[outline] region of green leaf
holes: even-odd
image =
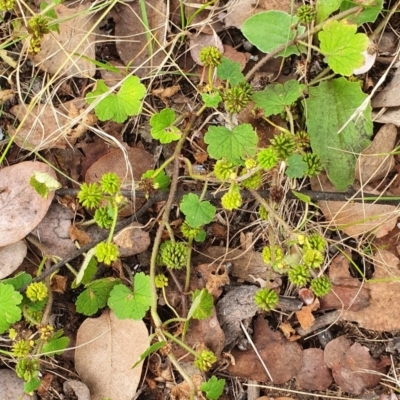
[[[81,267],[73,283],[73,288],[78,287],[81,283],[88,284],[91,280],[97,270],[97,262],[94,256],[96,252],[96,248],[94,247],[87,252]]]
[[[148,356],[162,348],[166,343],[166,341],[161,341],[156,343],[155,343],[145,350],[138,359],[132,367],[132,369],[134,368]]]
[[[41,383],[40,379],[33,377],[32,379],[27,382],[24,383],[24,390],[25,392],[30,394],[37,390],[40,387]]]
[[[307,126],[313,152],[319,155],[323,166],[326,170],[329,178],[339,191],[344,190],[353,183],[355,166],[357,157],[369,144],[372,133],[371,109],[370,105],[358,116],[352,119],[342,131],[338,134],[340,130],[366,98],[367,94],[363,93],[357,82],[350,82],[343,78],[322,82],[318,87],[309,87],[309,97],[305,102],[307,109]]]
[[[226,57],[222,57],[221,63],[217,66],[217,76],[222,80],[228,81],[232,86],[236,86],[245,80],[244,76],[241,72],[241,68],[240,63],[232,61]]]
[[[38,172],[36,170],[30,180],[30,184],[35,190],[38,194],[44,198],[47,198],[50,191],[58,189],[62,187],[60,183],[47,173],[43,172]]]
[[[206,238],[206,231],[203,229],[201,229],[197,234],[194,240],[197,242],[203,242]]]
[[[208,152],[210,156],[215,159],[219,159],[224,158],[228,161],[230,161],[236,165],[239,165],[243,159],[254,156],[256,152],[258,138],[256,133],[250,124],[241,124],[233,129],[232,131],[222,126],[210,126],[205,135],[204,140],[208,145]]]
[[[8,284],[0,283],[0,334],[4,333],[11,325],[21,319],[21,310],[18,306],[22,301],[23,298],[21,294],[14,289],[12,285]]]
[[[158,173],[156,177],[154,179],[153,177],[156,171],[154,170],[148,170],[142,175],[141,179],[153,179],[153,187],[158,190],[167,191],[170,184],[170,177],[166,174],[164,170],[162,170]]]
[[[0,283],[12,285],[16,291],[27,285],[32,281],[32,277],[31,275],[24,272],[21,272],[11,278],[3,279]]]
[[[146,89],[144,85],[140,83],[139,77],[134,76],[130,76],[123,82],[117,94],[109,93],[110,89],[106,85],[103,80],[98,80],[96,90],[87,94],[86,97],[86,101],[91,104],[97,100],[101,95],[102,98],[95,107],[95,111],[96,115],[101,121],[112,120],[119,123],[123,122],[130,116],[136,115],[140,113],[142,104],[142,100],[146,93]]]
[[[279,114],[285,110],[285,106],[290,106],[302,95],[302,91],[305,89],[305,85],[301,84],[295,80],[291,80],[281,84],[273,84],[268,86],[262,91],[254,93],[253,98],[257,107],[263,109],[266,117]]]
[[[60,337],[56,337],[56,334],[55,336],[49,339],[43,346],[41,352],[46,354],[44,355],[48,356],[55,355],[61,355],[68,346],[69,345],[70,339],[69,338],[64,336]]]
[[[218,107],[218,105],[222,100],[222,99],[221,95],[217,92],[212,92],[214,93],[202,93],[202,99],[206,106],[209,107]]]
[[[292,194],[297,197],[297,198],[305,203],[312,204],[314,204],[311,201],[311,197],[300,192],[299,192],[292,190]]]
[[[150,120],[151,130],[151,134],[153,138],[159,140],[163,144],[171,143],[172,141],[176,141],[180,139],[181,135],[180,129],[173,125],[176,119],[175,113],[172,109],[166,108],[168,109],[163,109],[160,113],[153,115]]]
[[[109,307],[113,310],[118,319],[124,319],[131,318],[129,319],[139,320],[144,317],[151,304],[151,300],[150,277],[141,272],[134,275],[134,292],[122,284],[115,286],[111,292],[108,302]]]
[[[206,393],[206,395],[207,399],[212,400],[217,400],[222,394],[224,389],[225,383],[225,379],[219,379],[214,376],[212,376],[208,381],[201,384],[200,389]]]
[[[349,24],[345,21],[331,21],[325,24],[322,31],[318,35],[320,42],[320,49],[322,54],[326,56],[326,59],[329,66],[335,73],[347,76],[352,75],[354,70],[360,67],[364,64],[365,58],[362,53],[367,50],[369,43],[369,39],[364,33],[356,33],[357,29],[357,25],[353,24]]]
[[[317,11],[316,22],[318,23],[322,22],[328,18],[330,14],[332,14],[334,11],[338,10],[343,0],[317,0],[316,5],[316,13]]]
[[[268,11],[256,14],[246,20],[242,26],[242,33],[250,42],[260,50],[266,53],[270,53],[279,47],[287,43],[291,40],[305,32],[305,27],[299,25],[296,29],[292,28],[298,23],[298,18],[290,15],[282,11]],[[304,47],[292,45],[280,52],[277,56],[287,57],[293,54],[299,55],[300,53],[299,48],[304,53]]]
[[[361,3],[357,1],[350,1],[346,0],[341,3],[340,10],[342,12],[354,7],[361,6],[365,9],[360,13],[355,14],[348,17],[349,22],[357,24],[359,26],[365,23],[370,22],[375,22],[379,14],[383,8],[383,0],[371,0]]]
[[[286,160],[288,167],[285,172],[288,177],[292,179],[296,178],[300,178],[304,176],[304,174],[307,169],[307,163],[303,160],[301,155],[297,154],[293,154]]]
[[[183,197],[180,204],[180,208],[182,212],[185,216],[187,221],[191,227],[196,228],[211,222],[215,215],[216,209],[209,201],[200,201],[200,198],[196,194],[190,193]]]
[[[88,316],[95,314],[99,309],[105,307],[110,293],[114,286],[120,283],[119,279],[108,278],[104,278],[91,282],[87,287],[78,297],[76,303],[76,308],[78,312]]]
[[[201,290],[197,289],[193,294],[192,303],[190,310],[189,310],[187,319],[193,318],[195,319],[204,320],[212,314],[212,310],[214,302],[213,297],[206,288]]]

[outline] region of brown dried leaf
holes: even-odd
[[[329,276],[333,284],[331,291],[320,299],[320,310],[341,309],[356,311],[364,309],[370,305],[370,292],[358,279],[350,276],[349,267],[349,258],[344,255],[340,254],[334,258],[330,266],[329,272]]]
[[[225,247],[215,246],[210,246],[204,253],[193,256],[193,261],[198,264],[214,262],[217,265],[228,262],[232,262],[232,268],[229,274],[241,281],[246,281],[253,284],[258,279],[267,279],[269,288],[279,287],[281,283],[280,275],[273,270],[272,267],[266,265],[262,259],[261,253],[251,250],[245,251],[238,249],[226,249]]]
[[[394,305],[400,304],[400,278],[399,259],[389,252],[385,250],[379,249],[374,256],[374,262],[375,272],[372,280],[364,284],[364,287],[370,291],[370,306],[358,311],[344,310],[341,317],[345,320],[356,322],[363,328],[379,331],[388,331],[400,329],[400,308]],[[375,279],[379,280],[376,282],[373,281]]]
[[[369,353],[369,349],[357,343],[352,344],[344,335],[331,341],[325,346],[324,357],[326,365],[332,369],[333,378],[343,391],[358,395],[362,393],[365,389],[375,387],[381,380],[379,373],[385,373],[384,368],[379,368],[378,361],[371,357]],[[366,370],[377,372],[367,372]]]
[[[299,372],[302,362],[302,348],[295,342],[288,342],[281,333],[272,331],[267,322],[261,315],[255,321],[253,339],[255,347],[257,348],[273,379],[273,384],[281,384],[286,382],[292,378]],[[239,376],[245,378],[249,378],[263,382],[270,380],[253,349],[248,350],[243,352],[235,349],[231,351],[236,361],[236,365],[231,365],[228,369],[231,375]]]
[[[355,171],[355,176],[361,183],[370,182],[381,179],[391,172],[395,164],[394,156],[389,154],[395,147],[397,136],[397,127],[393,124],[386,124],[378,131],[369,147],[364,150],[357,160]]]
[[[314,316],[313,316],[312,312],[317,310],[319,308],[320,304],[320,303],[317,297],[312,304],[307,306],[303,306],[302,309],[296,312],[296,316],[302,328],[302,329],[306,329],[310,328],[313,324],[315,320]]]
[[[209,349],[219,356],[224,348],[225,344],[225,336],[224,332],[221,328],[216,312],[215,308],[213,308],[211,316],[203,320],[191,319],[185,339],[185,343],[190,347],[197,348],[205,348]],[[185,361],[190,361],[194,359],[192,355],[188,354],[186,350],[175,344],[173,344],[172,353],[178,358],[185,356]]]
[[[310,348],[303,351],[302,365],[296,377],[297,384],[302,388],[308,390],[320,390],[318,391],[326,390],[333,381],[331,372],[326,365],[324,359],[324,352],[322,349]]]
[[[29,183],[32,176],[35,171],[48,173],[52,178],[57,179],[54,172],[49,166],[40,162],[26,161],[1,169],[0,172],[0,212],[1,216],[0,223],[0,246],[5,246],[16,242],[22,239],[36,227],[46,214],[54,196],[54,192],[50,192],[46,199],[40,196]]]
[[[22,263],[26,255],[27,251],[27,247],[24,241],[22,240],[13,243],[0,248],[0,279],[4,279],[18,269],[18,268]]]
[[[135,321],[130,319],[122,320],[117,319],[111,311],[107,310],[98,318],[87,318],[79,328],[77,334],[75,356],[75,367],[82,380],[89,388],[92,400],[99,400],[107,397],[122,400],[130,400],[134,396],[141,377],[142,362],[132,370],[132,366],[139,357],[149,346],[148,331],[143,321]]]
[[[71,222],[74,216],[71,210],[57,203],[53,203],[50,207],[46,215],[37,227],[32,233],[37,237],[41,244],[45,247],[47,255],[57,256],[63,258],[67,257],[77,249],[70,237],[69,230],[71,226]]]
[[[0,369],[0,383],[1,381],[0,390],[0,398],[5,400],[12,399],[31,400],[34,398],[24,392],[24,381],[16,376],[15,371],[8,369]]]
[[[400,81],[400,70],[398,69],[395,73],[390,83],[388,83],[386,87],[381,91],[376,94],[371,100],[371,104],[373,108],[390,107],[396,107],[400,106],[400,92],[398,89]]]
[[[31,57],[35,64],[45,71],[51,74],[67,75],[82,78],[93,77],[96,71],[96,66],[91,60],[95,60],[95,33],[88,33],[92,29],[94,24],[93,17],[94,13],[86,12],[91,5],[88,3],[82,4],[75,8],[69,8],[62,4],[58,4],[53,8],[61,22],[59,24],[59,33],[54,31],[50,34],[44,35],[41,41],[41,51],[37,54]]]
[[[73,242],[77,241],[81,247],[91,242],[90,236],[88,233],[80,229],[73,225],[72,224],[69,228],[69,233],[70,237]]]
[[[84,111],[83,104],[81,99],[78,99],[65,103],[58,108],[52,107],[47,104],[39,104],[30,109],[28,105],[23,104],[12,107],[10,112],[23,122],[21,127],[11,129],[9,133],[15,137],[15,143],[20,147],[27,150],[42,150],[48,148],[59,148],[63,149],[70,145],[75,143],[78,138],[92,126],[97,120],[95,116],[88,114],[83,117],[79,117]],[[79,119],[74,120],[77,116]]]
[[[236,27],[240,30],[245,20],[252,16],[261,12],[275,10],[280,10],[289,13],[291,12],[291,0],[268,0],[260,1],[248,0],[244,0],[238,1],[230,0],[227,5],[226,10],[227,14],[224,20],[226,27]]]
[[[162,0],[147,0],[145,4],[148,23],[148,29],[142,20],[142,13],[140,3],[135,1],[128,4],[124,3],[119,3],[118,8],[114,7],[110,14],[115,22],[116,47],[119,55],[124,63],[135,70],[136,75],[143,77],[160,68],[166,58],[166,54],[163,50],[167,44],[166,38],[168,23],[168,15],[166,3]],[[151,43],[148,43],[147,32],[151,30]],[[152,55],[149,54],[149,45],[152,49]]]
[[[120,232],[114,237],[113,241],[118,245],[120,257],[126,257],[138,254],[144,252],[149,247],[150,243],[150,236],[148,232],[141,229],[143,225],[136,223],[134,223]]]
[[[201,275],[202,278],[208,291],[212,294],[214,298],[218,298],[222,293],[222,287],[230,283],[227,269],[225,265],[218,266],[217,264],[202,264],[196,267],[196,269]]]
[[[319,201],[318,204],[327,220],[330,221],[330,225],[341,230],[351,237],[357,237],[365,233],[369,232],[373,233],[376,237],[383,237],[395,227],[397,220],[397,216],[395,212],[396,208],[395,206],[379,204],[365,203],[357,203],[337,201]],[[316,178],[311,179],[312,189],[317,191],[336,192],[335,187],[329,181],[325,174],[321,174]]]

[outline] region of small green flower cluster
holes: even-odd
[[[26,358],[22,358],[17,362],[16,367],[16,373],[18,377],[23,379],[27,382],[28,382],[38,377],[40,369],[39,361],[36,359],[30,358],[24,357]]]
[[[186,264],[188,253],[187,247],[184,243],[180,242],[173,243],[171,240],[169,240],[161,244],[159,251],[159,264],[167,267],[173,269],[179,269],[183,268]]]
[[[298,8],[297,13],[296,15],[301,23],[307,24],[311,22],[315,19],[316,15],[316,9],[309,5],[303,5]]]
[[[238,113],[246,107],[249,103],[251,99],[253,92],[252,87],[247,82],[243,82],[236,86],[231,87],[223,91],[222,95],[223,101],[224,99],[225,108],[228,112],[233,113]]]
[[[14,8],[15,2],[15,0],[0,0],[0,11],[10,11]]]
[[[214,46],[207,46],[202,48],[199,55],[200,62],[206,67],[214,68],[218,66],[221,62],[222,57],[222,53]]]
[[[78,194],[78,199],[82,206],[92,209],[96,208],[94,219],[98,226],[104,229],[113,229],[118,215],[118,209],[122,204],[124,199],[120,192],[121,183],[119,177],[114,173],[105,173],[102,177],[99,183],[83,183]],[[107,265],[111,265],[112,262],[117,260],[119,255],[119,248],[109,240],[105,243],[99,243],[96,247],[95,255],[99,262],[103,262]],[[110,232],[110,237],[112,237],[113,232]]]
[[[212,351],[208,350],[202,350],[196,359],[194,363],[195,366],[202,371],[208,371],[217,360],[216,356],[215,355]]]
[[[324,252],[326,245],[325,240],[318,234],[315,233],[308,236],[303,235],[299,235],[296,244],[302,256],[296,254],[292,255],[286,255],[283,249],[280,246],[274,245],[274,254],[273,258],[271,247],[267,246],[263,248],[262,255],[263,261],[267,264],[272,265],[275,271],[285,274],[287,273],[288,278],[291,283],[299,287],[305,286],[311,281],[311,290],[318,296],[322,296],[328,293],[332,286],[329,278],[325,277],[312,278],[312,270],[318,269],[322,265],[324,258]]]
[[[319,174],[322,170],[322,164],[318,155],[304,151],[304,149],[309,147],[309,139],[308,134],[304,131],[299,131],[295,136],[288,132],[283,132],[274,136],[274,138],[270,140],[271,144],[270,146],[264,149],[260,150],[257,156],[258,165],[265,170],[270,170],[276,166],[279,161],[283,161],[287,159],[295,153],[299,151],[302,155],[302,160],[306,163],[307,167],[306,171],[304,172],[304,176],[310,177]]]
[[[49,24],[49,20],[45,16],[39,15],[34,15],[28,22],[27,28],[28,32],[31,36],[30,38],[29,51],[32,54],[36,54],[40,51],[41,47],[41,41],[44,35],[50,32]]]
[[[266,288],[265,288],[258,290],[256,294],[255,293],[254,301],[257,306],[261,309],[265,311],[270,311],[274,309],[277,305],[279,301],[279,299],[278,294],[274,291],[270,289]]]
[[[35,282],[29,284],[26,290],[26,294],[27,298],[33,302],[41,301],[47,298],[48,296],[48,289],[45,283],[41,282]]]

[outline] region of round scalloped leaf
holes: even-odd
[[[322,31],[318,35],[320,42],[321,53],[326,56],[326,59],[329,66],[335,73],[347,76],[352,75],[354,70],[361,67],[364,63],[365,59],[363,52],[367,50],[369,43],[369,39],[364,33],[356,33],[357,29],[357,25],[353,24],[349,24],[345,21],[332,21],[325,24]]]
[[[204,137],[205,143],[209,145],[207,150],[211,158],[218,159],[224,158],[229,161],[238,166],[246,157],[254,157],[256,150],[258,139],[257,135],[250,124],[241,124],[233,129],[232,131],[222,126],[210,126]]]

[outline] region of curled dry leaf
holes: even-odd
[[[378,131],[369,147],[364,150],[357,160],[355,171],[356,178],[362,183],[370,182],[378,180],[386,176],[394,167],[395,163],[394,156],[390,154],[395,147],[397,136],[397,127],[393,124],[386,124]]]
[[[26,255],[27,251],[27,247],[24,241],[20,239],[20,241],[10,244],[0,248],[0,279],[3,279],[7,277],[17,270],[22,263]]]
[[[341,230],[349,236],[353,237],[357,237],[365,233],[370,232],[374,234],[377,238],[384,236],[394,228],[397,222],[397,214],[395,213],[396,207],[390,205],[366,203],[357,203],[337,201],[319,201],[318,204],[322,211],[326,219],[330,222],[331,228],[334,227]],[[337,191],[333,185],[324,174],[320,174],[317,178],[311,178],[312,189],[316,191],[336,192]]]
[[[282,384],[296,376],[300,369],[302,362],[302,348],[295,342],[290,342],[285,339],[281,333],[272,331],[267,322],[261,315],[255,321],[253,338],[254,344],[260,354],[270,373],[273,379],[273,384]],[[239,376],[245,378],[249,378],[263,382],[268,381],[268,376],[253,349],[242,352],[236,349],[232,350],[232,354],[236,361],[236,365],[231,365],[228,369],[231,375]]]
[[[46,214],[54,196],[54,192],[50,192],[47,198],[42,197],[30,186],[30,180],[34,172],[47,172],[53,179],[57,179],[54,172],[49,166],[40,162],[26,161],[7,167],[0,170],[0,213],[2,216],[0,220],[0,247],[14,243],[22,239],[36,227]]]
[[[84,113],[85,107],[82,99],[77,99],[59,106],[58,108],[52,107],[48,104],[39,104],[30,109],[28,105],[23,104],[12,107],[10,111],[18,119],[23,123],[19,128],[10,128],[10,134],[15,136],[15,143],[20,147],[30,151],[35,150],[39,151],[48,148],[59,148],[63,149],[72,144],[97,121],[96,117],[91,114]]]
[[[81,4],[75,8],[69,8],[62,4],[55,5],[54,10],[59,20],[59,33],[54,31],[50,34],[44,35],[41,41],[41,51],[35,55],[31,57],[35,64],[45,71],[51,74],[67,75],[79,78],[93,77],[96,71],[96,65],[91,61],[96,58],[95,53],[95,45],[96,35],[92,31],[94,24],[92,12],[86,12],[91,5],[88,3]]]
[[[199,274],[201,274],[201,278],[203,281],[203,288],[204,284],[208,291],[212,294],[214,298],[218,298],[222,294],[223,286],[228,285],[230,281],[228,273],[228,269],[226,265],[208,264],[202,264],[196,267],[196,269]]]
[[[374,387],[380,382],[381,377],[380,373],[385,373],[384,369],[379,367],[379,361],[372,358],[367,347],[362,346],[358,343],[353,344],[344,336],[340,336],[327,344],[324,353],[325,364],[332,370],[333,378],[342,390],[353,394],[360,395],[365,389]]]
[[[303,355],[302,364],[300,370],[296,376],[296,383],[302,388],[308,390],[318,390],[320,391],[325,390],[329,387],[333,380],[331,372],[326,365],[324,359],[324,352],[322,349],[314,348],[310,348],[303,351]]]
[[[399,286],[400,276],[399,259],[391,253],[385,250],[379,249],[374,255],[374,263],[375,271],[372,279],[368,282],[364,283],[364,287],[369,290],[370,296],[370,306],[358,311],[344,310],[341,317],[345,320],[356,322],[363,328],[379,331],[390,331],[400,329],[400,308],[396,305],[400,303],[400,295]]]
[[[77,334],[75,356],[75,367],[82,380],[89,388],[91,395],[91,400],[99,400],[105,398],[109,398],[121,400],[131,400],[135,394],[141,377],[142,363],[132,369],[132,365],[137,361],[139,357],[149,346],[148,331],[143,321],[135,321],[130,319],[122,320],[117,319],[113,312],[107,310],[98,318],[87,318],[79,328]]]
[[[132,187],[131,185],[136,181],[140,180],[143,173],[153,168],[154,164],[154,160],[152,155],[144,150],[139,148],[128,148],[125,153],[119,149],[103,156],[89,167],[85,175],[85,182],[88,183],[98,182],[104,173],[113,172],[119,176],[123,185],[125,184],[128,189]],[[128,199],[126,199],[128,203],[119,213],[120,216],[128,216],[133,214],[143,204],[144,200],[142,199],[138,199],[134,202]]]

